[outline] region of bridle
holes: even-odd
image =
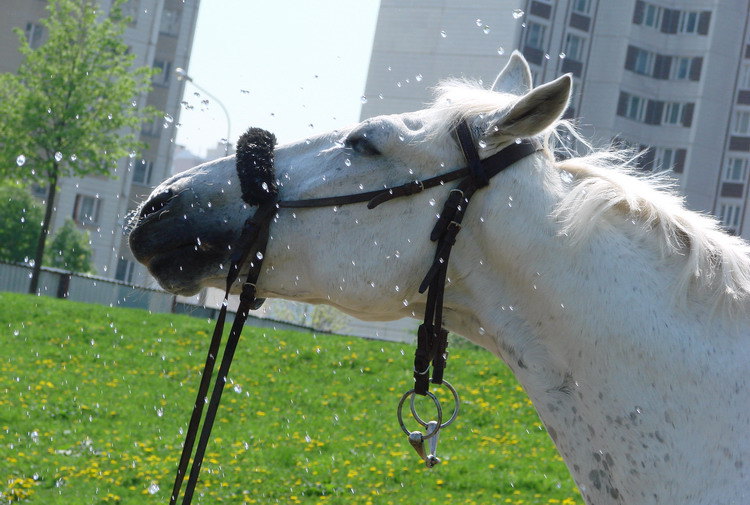
[[[542,149],[534,140],[519,140],[481,161],[466,121],[460,121],[454,130],[468,166],[436,176],[378,190],[338,196],[297,200],[278,200],[276,185],[272,180],[264,181],[262,198],[251,200],[243,186],[243,200],[258,207],[254,214],[245,221],[239,238],[233,246],[226,282],[225,296],[214,329],[184,444],[169,505],[176,503],[195,442],[225,324],[230,289],[239,278],[241,267],[247,263],[248,270],[241,288],[240,301],[227,341],[200,434],[182,504],[189,505],[192,499],[210,434],[242,328],[250,310],[259,309],[265,300],[256,296],[256,287],[268,243],[271,223],[279,208],[310,208],[346,205],[367,202],[368,210],[395,198],[412,195],[460,179],[459,183],[449,193],[430,236],[437,245],[432,264],[419,287],[419,293],[428,292],[424,319],[418,330],[414,364],[414,388],[403,394],[397,409],[399,424],[429,468],[440,461],[435,455],[438,432],[454,420],[458,412],[459,401],[455,389],[443,379],[447,356],[447,330],[443,328],[443,301],[448,261],[470,199],[476,191],[488,185],[491,178],[515,163]],[[273,152],[275,137],[267,131],[252,127],[239,139],[237,156],[239,176],[249,169],[264,170],[273,177]],[[453,395],[455,404],[451,418],[443,424],[441,404],[429,390],[429,383],[445,385]],[[415,395],[429,396],[437,408],[437,420],[426,422],[417,414],[414,404]],[[408,397],[412,415],[426,430],[425,434],[407,429],[402,418],[402,407]],[[429,454],[423,449],[426,439],[429,443]],[[240,166],[241,151],[243,159],[242,170]]]

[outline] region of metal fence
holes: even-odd
[[[111,279],[75,273],[55,268],[42,267],[37,294],[114,307],[123,307],[144,309],[156,313],[175,313],[213,319],[217,317],[222,295],[205,297],[202,305],[197,297],[189,298],[176,296],[161,290],[135,286]],[[269,300],[262,309],[249,316],[246,324],[259,327],[335,333],[389,341],[411,342],[415,340],[417,322],[407,319],[384,323],[365,322],[340,314],[335,330],[315,327],[309,316],[314,310],[311,305],[279,300]],[[32,268],[28,265],[0,262],[0,291],[28,293]],[[237,306],[236,301],[230,300],[227,320],[231,323],[234,316],[233,308]]]

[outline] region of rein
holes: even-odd
[[[467,123],[463,120],[454,129],[467,163],[465,167],[426,179],[378,190],[339,196],[297,200],[278,200],[275,184],[263,184],[263,189],[270,195],[262,201],[249,201],[243,186],[243,199],[259,207],[245,222],[239,238],[233,246],[223,302],[210,343],[170,499],[170,505],[174,505],[179,495],[199,429],[200,433],[182,503],[189,505],[192,499],[224,387],[243,326],[250,310],[259,309],[265,300],[256,296],[256,287],[269,238],[270,225],[279,208],[310,208],[346,205],[367,202],[368,210],[395,198],[412,195],[449,182],[461,179],[455,188],[451,190],[430,236],[437,245],[433,261],[419,288],[420,293],[428,292],[423,324],[419,325],[414,364],[414,388],[403,394],[397,409],[398,420],[410,443],[429,468],[440,462],[436,455],[438,432],[456,418],[460,406],[456,390],[443,378],[447,357],[447,330],[443,328],[443,303],[448,261],[470,199],[476,191],[488,185],[491,178],[515,163],[542,149],[534,142],[526,139],[515,143],[481,161]],[[238,163],[241,148],[244,159],[253,167],[272,174],[274,138],[271,133],[255,128],[243,135],[238,143]],[[229,334],[202,428],[200,423],[224,329],[230,289],[239,277],[241,268],[249,260],[249,268],[242,286],[239,305]],[[441,403],[429,389],[430,382],[445,385],[453,395],[455,405],[452,416],[443,424]],[[438,419],[426,423],[415,410],[415,395],[428,396],[436,406]],[[410,398],[410,410],[416,421],[427,430],[425,434],[407,429],[402,418],[402,409],[406,398]],[[424,441],[429,442],[429,452],[425,452]]]

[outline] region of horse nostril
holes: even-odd
[[[140,217],[141,219],[164,208],[175,195],[171,188],[160,193],[145,203],[140,212]]]

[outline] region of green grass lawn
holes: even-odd
[[[463,399],[461,416],[441,433],[438,454],[444,463],[426,470],[397,424],[395,409],[401,394],[411,386],[412,347],[404,344],[247,327],[241,338],[193,503],[292,503],[403,504],[444,503],[582,504],[581,498],[525,394],[504,365],[487,352],[465,346],[453,349],[446,374]],[[166,504],[213,325],[211,321],[0,292],[0,503],[59,504]]]

